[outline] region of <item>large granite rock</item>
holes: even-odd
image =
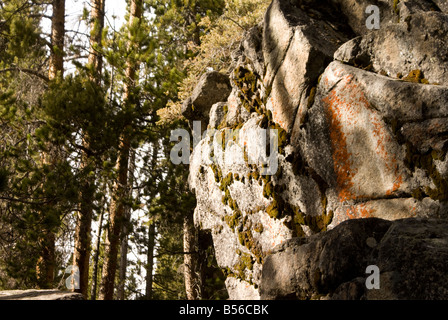
[[[327,64],[333,59],[333,55],[337,48],[353,35],[352,31],[334,17],[334,13],[328,6],[320,7],[321,10],[312,14],[307,7],[296,7],[289,1],[274,0],[268,9],[264,19],[263,48],[263,54],[266,65],[266,74],[263,80],[265,87],[270,88],[271,93],[266,107],[272,112],[274,121],[287,131],[291,130],[298,109],[307,103],[310,91]],[[321,20],[325,14],[326,20]]]
[[[422,216],[439,214],[440,201],[446,201],[445,186],[447,177],[445,172],[436,171],[436,163],[445,157],[447,142],[446,132],[448,87],[424,85],[392,79],[333,61],[322,75],[317,89],[314,103],[307,113],[307,121],[300,130],[300,143],[307,162],[328,184],[327,194],[328,198],[327,210],[333,210],[332,227],[347,219],[365,217],[401,218],[411,215]]]
[[[419,11],[413,14],[409,14],[403,22],[389,25],[377,31],[349,41],[339,48],[335,54],[335,59],[359,66],[368,67],[375,72],[380,73],[396,78],[404,77],[414,70],[421,70],[421,79],[427,83],[435,83],[448,85],[448,15],[441,12],[425,12]]]
[[[217,90],[217,84],[223,85],[228,80],[203,81],[212,75],[207,73],[187,102],[184,115],[190,120],[206,121],[211,131],[196,145],[190,159],[190,186],[196,195],[195,223],[200,227],[212,231],[217,261],[227,276],[226,285],[231,299],[258,299],[267,259],[277,246],[293,238],[306,239],[337,227],[346,221],[363,218],[379,218],[390,221],[408,218],[446,219],[448,215],[448,89],[446,79],[448,64],[446,49],[446,8],[443,1],[402,0],[397,2],[382,0],[355,0],[285,1],[273,0],[262,22],[247,32],[245,38],[233,56],[233,71],[228,76],[230,84],[225,90]],[[356,291],[359,272],[348,268],[347,276],[334,274],[314,289],[312,282],[302,293],[284,293],[299,297],[308,298],[344,282],[346,288]],[[365,23],[367,5],[377,5],[381,12],[381,29],[368,31]],[[265,160],[274,141],[262,130],[277,130],[278,147],[274,153],[275,170],[269,171]],[[350,247],[342,236],[334,241]],[[339,297],[354,297],[340,291]],[[306,274],[309,280],[318,275]],[[328,254],[329,263],[335,257]],[[385,280],[392,273],[384,273]],[[292,268],[301,268],[297,262]]]
[[[183,104],[181,112],[188,119],[192,119],[203,122],[202,126],[205,131],[206,125],[209,121],[209,115],[211,107],[216,103],[226,101],[231,91],[229,78],[227,75],[214,71],[209,71],[202,76],[194,89],[192,94]]]
[[[392,221],[373,218],[345,221],[332,230],[307,238],[297,238],[289,240],[275,249],[273,253],[266,258],[263,268],[260,290],[262,299],[409,299],[448,300],[448,220],[422,219],[411,218]],[[370,264],[379,268],[379,288],[367,288],[366,282],[371,273],[365,271]]]

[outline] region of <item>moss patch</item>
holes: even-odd
[[[261,248],[255,240],[252,233],[252,230],[248,229],[243,230],[238,233],[238,238],[241,245],[245,247],[251,252],[254,257],[255,261],[260,264],[264,263],[263,262],[263,255],[261,249]]]
[[[235,229],[238,226],[241,219],[242,215],[241,211],[239,209],[235,209],[232,215],[225,216],[224,219],[227,224],[231,229]]]
[[[219,184],[222,178],[222,172],[218,165],[214,164],[213,163],[210,167],[212,170],[214,174],[215,180]]]
[[[448,179],[440,174],[434,162],[436,160],[444,160],[445,156],[445,152],[434,150],[430,150],[424,154],[420,154],[415,147],[408,143],[405,144],[406,149],[405,164],[412,172],[416,168],[423,169],[431,179],[436,188],[425,187],[424,191],[422,188],[413,190],[412,196],[417,199],[422,199],[427,196],[434,200],[444,201],[448,201]]]
[[[328,230],[327,229],[327,227],[331,222],[333,218],[333,211],[331,211],[327,214],[323,213],[322,215],[314,216],[307,216],[298,210],[295,213],[294,218],[294,222],[299,225],[308,226],[312,231],[316,233],[324,231]]]
[[[393,0],[393,7],[395,14],[399,15],[399,11],[398,4],[400,0]]]
[[[227,118],[228,110],[228,106],[226,105],[223,106],[223,110],[224,116],[223,114],[223,119],[220,124],[219,124],[217,129],[219,130],[225,128],[227,124]]]
[[[232,184],[234,179],[233,180],[233,175],[232,173],[228,173],[226,177],[222,179],[220,186],[220,190],[225,191],[226,191],[228,187]]]
[[[418,70],[412,70],[407,76],[402,78],[403,81],[417,83],[429,84],[428,80],[424,78],[423,72],[421,70],[417,69]]]
[[[316,87],[312,87],[310,91],[307,105],[308,109],[314,104],[316,91]]]
[[[239,97],[242,102],[244,108],[250,113],[254,112],[261,113],[261,109],[263,105],[263,102],[257,91],[258,76],[249,70],[241,66],[234,69],[234,83],[240,91]]]

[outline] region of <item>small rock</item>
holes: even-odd
[[[192,94],[183,104],[182,109],[182,115],[190,121],[203,121],[202,127],[204,131],[209,121],[209,115],[211,107],[216,103],[226,101],[231,91],[230,81],[228,76],[215,71],[209,71],[201,77]]]

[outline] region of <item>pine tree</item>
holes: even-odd
[[[1,136],[5,138],[3,142],[0,157],[3,166],[9,174],[7,194],[3,194],[1,206],[1,220],[14,234],[6,240],[7,246],[16,249],[7,253],[4,260],[7,273],[14,278],[17,286],[27,285],[35,286],[38,280],[36,270],[37,258],[47,255],[50,259],[43,266],[44,272],[40,274],[41,285],[50,286],[54,276],[56,257],[51,234],[45,240],[38,228],[49,232],[58,226],[57,215],[53,210],[41,210],[48,205],[49,188],[43,189],[42,178],[45,167],[42,166],[39,142],[33,138],[42,123],[36,105],[49,80],[45,74],[45,44],[41,36],[39,25],[44,7],[38,4],[19,1],[11,1],[5,3],[0,14],[2,32],[0,42],[4,49],[0,54],[0,83],[1,95],[7,95],[11,97],[10,103],[3,105],[0,111],[1,120],[3,124]]]
[[[73,265],[79,267],[80,282],[78,291],[87,297],[88,289],[89,267],[89,261],[91,249],[91,227],[94,203],[95,185],[95,180],[94,175],[88,175],[84,184],[81,189],[81,198],[80,209],[75,234],[75,247]],[[92,6],[90,21],[90,45],[88,59],[88,65],[91,73],[90,78],[96,85],[101,86],[102,63],[102,54],[100,50],[101,46],[104,21],[105,0],[91,0],[91,8]],[[95,171],[95,165],[88,153],[91,148],[89,142],[90,138],[86,135],[89,133],[84,132],[83,145],[83,149],[81,159],[80,169],[88,172]]]
[[[128,170],[129,154],[131,146],[132,132],[132,121],[124,124],[124,129],[120,136],[119,155],[116,165],[116,169],[118,174],[118,179],[114,186],[112,193],[112,201],[110,209],[109,226],[107,236],[105,258],[101,288],[100,299],[109,300],[113,299],[115,280],[115,274],[117,267],[118,246],[121,234],[122,226],[122,221],[125,209],[123,200],[126,194],[128,186]],[[123,98],[125,110],[130,110],[134,108],[135,101],[135,97],[132,91],[135,87],[136,78],[137,66],[135,61],[129,59],[126,64],[124,96]],[[143,0],[131,0],[129,22],[130,32],[129,37],[132,41],[129,45],[133,50],[138,49],[138,42],[135,41],[137,37],[133,32],[138,33],[138,29],[141,22],[143,7]]]
[[[160,118],[161,112],[167,105],[180,103],[186,90],[185,81],[207,66],[216,65],[207,60],[212,46],[211,35],[216,34],[231,6],[239,1],[209,0],[184,1],[160,0],[130,0],[128,22],[120,33],[103,28],[104,0],[91,0],[90,29],[87,63],[79,59],[80,53],[70,56],[72,49],[81,50],[81,46],[69,44],[65,47],[64,0],[44,1],[10,0],[0,4],[0,239],[0,286],[29,288],[38,286],[51,287],[63,282],[58,272],[63,272],[67,264],[74,264],[80,268],[80,292],[95,299],[97,295],[97,283],[101,282],[100,299],[113,299],[115,283],[119,278],[118,298],[125,298],[135,294],[139,280],[136,274],[126,279],[127,270],[146,269],[145,299],[197,299],[222,298],[223,277],[213,260],[213,248],[208,234],[196,229],[192,221],[196,197],[187,189],[188,167],[171,163],[169,157],[173,143],[169,139],[171,129],[187,128],[187,123],[178,117],[172,122]],[[106,237],[98,236],[93,265],[89,263],[92,219],[108,220]],[[39,28],[47,7],[53,7],[51,34],[49,38]],[[129,261],[127,251],[128,244],[137,246],[145,258],[146,263]],[[144,210],[140,202],[146,202],[145,223],[133,219],[133,212]],[[64,59],[72,60],[77,70],[72,73],[64,72]],[[75,235],[75,251],[67,245],[56,245]],[[252,7],[244,5],[242,9],[234,8],[242,16]],[[131,152],[136,154],[136,168],[132,167]],[[120,275],[116,272],[120,256]],[[143,15],[145,11],[156,15]],[[100,272],[104,256],[104,269]]]

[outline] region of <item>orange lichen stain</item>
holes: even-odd
[[[346,200],[355,199],[356,197],[351,190],[353,183],[352,179],[356,173],[356,169],[353,168],[351,158],[352,154],[348,150],[347,140],[343,130],[341,118],[342,118],[342,110],[347,108],[346,102],[337,95],[337,91],[332,90],[326,98],[325,96],[322,100],[327,106],[326,111],[330,126],[330,138],[333,149],[332,157],[333,157],[334,168],[337,178],[337,182],[339,194],[339,198],[341,202]],[[349,83],[352,78],[346,78],[346,82]]]
[[[346,214],[349,219],[351,219],[368,218],[373,217],[373,214],[376,210],[372,208],[368,208],[365,204],[360,204],[358,205],[349,207],[346,211]]]
[[[412,217],[413,215],[413,217],[417,215],[417,211],[416,213],[417,208],[415,204],[410,210],[411,214]]]
[[[387,175],[394,180],[393,186],[386,192],[388,196],[399,189],[403,182],[403,178],[400,174],[397,160],[393,155],[388,152],[393,139],[380,115],[375,112],[366,97],[362,89],[353,81],[354,77],[351,75],[347,75],[341,79],[341,83],[326,96],[322,100],[329,124],[330,138],[333,152],[332,157],[337,180],[339,199],[342,202],[349,200],[361,199],[365,198],[359,186],[355,189],[353,180],[359,170],[354,165],[354,160],[360,157],[360,152],[352,154],[347,141],[351,138],[346,135],[358,128],[362,127],[365,130],[372,130],[373,136],[374,152],[384,165]]]

